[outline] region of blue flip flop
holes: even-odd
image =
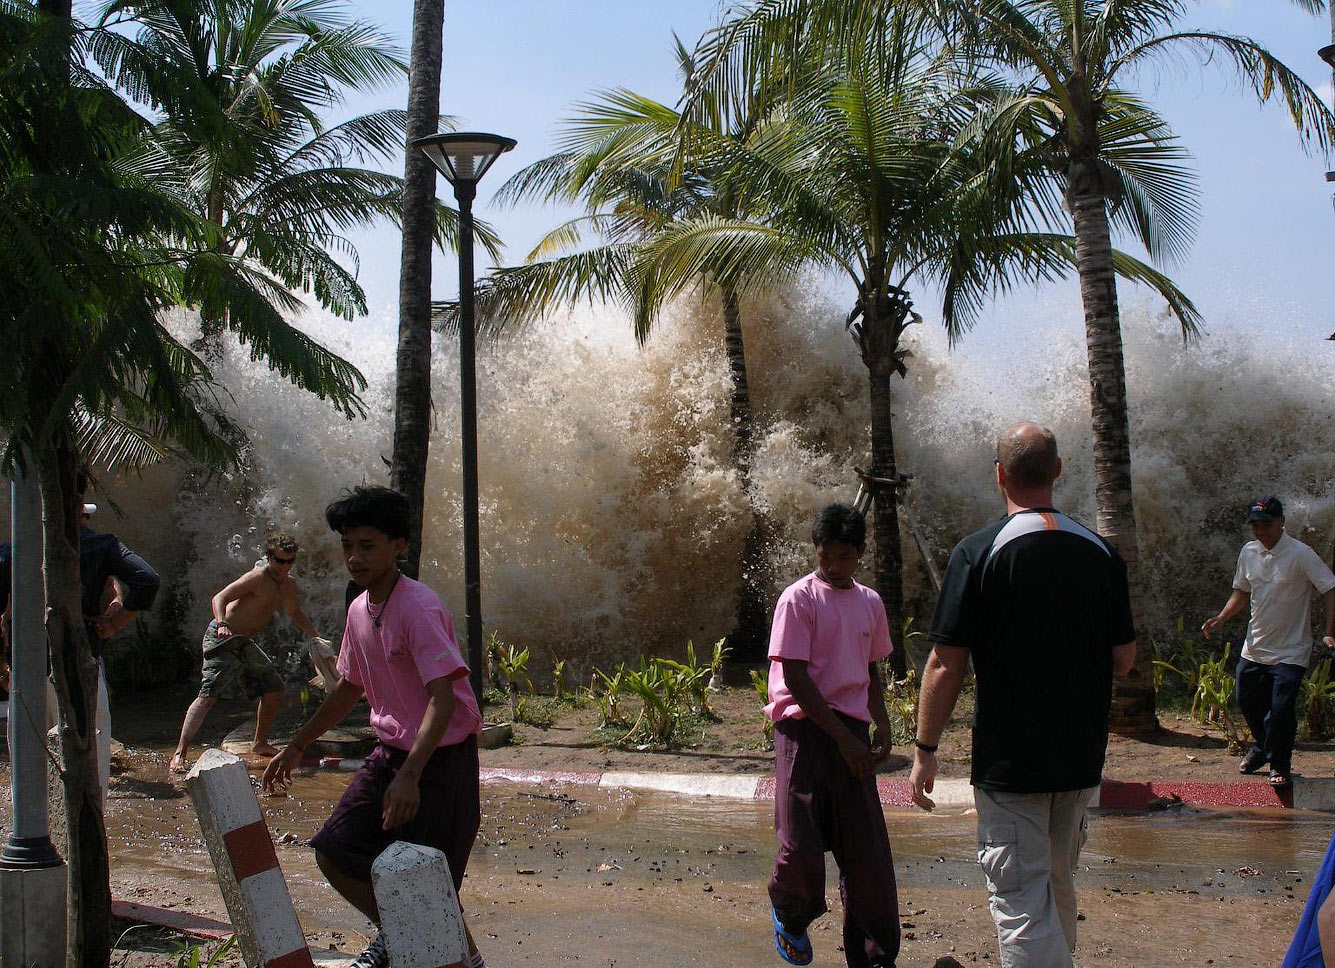
[[[785,929],[772,907],[771,911],[774,934],[774,942],[776,950],[785,961],[793,965],[802,966],[809,965],[813,959],[813,952],[810,940],[805,932],[799,937],[794,936]],[[785,945],[797,954],[791,956]]]

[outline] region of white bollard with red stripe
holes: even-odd
[[[443,853],[437,849],[398,840],[383,851],[372,865],[372,881],[392,968],[461,968],[467,961],[468,949],[462,916],[448,863]]]
[[[205,751],[191,770],[186,781],[219,881],[222,893],[246,964],[263,968],[313,968],[313,962],[297,917],[265,822],[243,760],[218,748]]]

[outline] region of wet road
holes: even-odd
[[[462,894],[470,924],[492,966],[574,964],[642,966],[780,964],[770,944],[765,886],[773,856],[772,809],[768,803],[690,800],[666,795],[499,784],[484,789],[483,824]],[[1239,813],[1175,810],[1151,815],[1094,815],[1078,881],[1082,913],[1080,965],[1277,965],[1333,828],[1329,815]],[[900,886],[906,944],[900,965],[928,965],[949,952],[965,963],[997,963],[981,875],[974,861],[974,824],[972,816],[887,812]],[[132,784],[113,797],[108,813],[116,895],[226,917],[188,798],[163,799],[160,788],[136,791]],[[320,943],[356,949],[366,922],[329,892],[305,847],[348,780],[346,774],[314,773],[299,778],[290,797],[261,800],[299,915]],[[840,965],[837,888],[832,865],[828,895],[833,912],[812,928],[817,966]]]

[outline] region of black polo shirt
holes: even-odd
[[[929,636],[934,643],[971,648],[977,688],[973,729],[972,784],[983,789],[1021,793],[1057,792],[1098,786],[1105,757],[1112,682],[1112,647],[1135,640],[1124,562],[1108,542],[1070,518],[1048,507],[1012,514],[962,540],[952,552]]]

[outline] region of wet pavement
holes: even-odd
[[[567,963],[646,966],[779,964],[770,944],[765,886],[773,856],[771,804],[570,787],[488,784],[484,789],[483,822],[462,895],[471,926],[493,967]],[[1095,813],[1078,878],[1082,912],[1080,965],[1210,964],[1273,965],[1279,962],[1332,829],[1328,814],[1221,812],[1180,808],[1152,814]],[[981,874],[976,866],[972,815],[886,811],[901,889],[905,947],[900,965],[930,965],[947,953],[966,963],[997,963]],[[115,895],[217,917],[226,916],[189,799],[128,778],[117,784],[108,811]],[[367,923],[328,890],[305,846],[348,781],[348,775],[316,771],[300,776],[288,797],[261,799],[299,915],[319,945],[358,950]],[[840,965],[837,884],[831,863],[828,895],[833,912],[812,927],[817,965]]]

